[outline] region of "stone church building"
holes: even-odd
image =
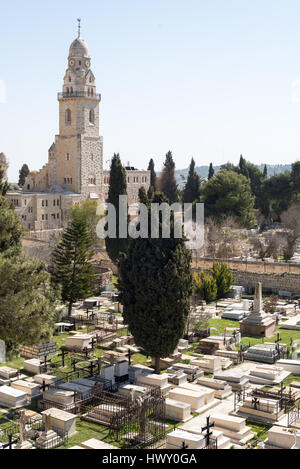
[[[55,136],[55,140],[48,152],[48,162],[38,171],[30,172],[21,191],[9,191],[7,196],[15,205],[17,211],[21,217],[23,228],[28,231],[54,229],[61,228],[64,220],[71,205],[80,203],[81,199],[94,199],[104,203],[107,199],[109,186],[109,171],[103,171],[103,137],[99,135],[101,94],[97,93],[95,78],[91,68],[91,58],[87,44],[80,36],[80,29],[78,36],[72,43],[69,50],[68,65],[64,78],[62,92],[58,93],[59,111],[59,134]],[[143,185],[147,191],[150,184],[150,171],[140,171],[129,166],[125,168],[127,184],[128,204],[138,203],[138,190]]]

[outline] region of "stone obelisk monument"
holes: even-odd
[[[276,321],[271,315],[267,315],[263,310],[262,289],[262,284],[258,283],[256,286],[255,293],[253,311],[250,315],[245,318],[240,322],[240,326],[241,334],[245,336],[260,337],[264,337],[269,338],[275,335],[276,331]]]

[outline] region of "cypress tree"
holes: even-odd
[[[114,154],[111,164],[110,175],[110,180],[108,198],[107,202],[111,204],[115,207],[116,213],[116,238],[106,237],[105,241],[107,253],[112,261],[117,264],[122,254],[126,254],[128,246],[128,238],[119,238],[119,195],[127,195],[127,191],[126,174],[121,162],[119,154]]]
[[[64,231],[61,240],[53,252],[51,271],[53,285],[61,285],[61,297],[63,302],[67,303],[68,307],[68,315],[71,315],[72,305],[79,300],[83,299],[96,292],[95,277],[95,271],[92,260],[94,255],[94,251],[92,247],[93,242],[88,229],[86,222],[82,219],[75,217]]]
[[[214,164],[210,163],[208,175],[208,180],[212,178],[213,176],[214,178],[214,174],[215,172],[213,166],[213,165]]]
[[[267,165],[265,164],[263,173],[263,177],[266,179],[268,175]]]
[[[18,184],[19,186],[23,186],[25,184],[25,180],[29,173],[29,168],[27,164],[23,164],[19,172],[19,180]]]
[[[154,191],[156,190],[157,176],[154,167],[155,167],[153,159],[151,157],[148,167],[148,171],[151,171],[150,180],[150,185],[154,190]]]
[[[167,198],[170,204],[178,202],[178,189],[176,181],[175,172],[175,164],[170,150],[166,155],[166,157],[161,175],[159,179],[159,189]]]
[[[201,181],[199,176],[195,171],[195,162],[193,158],[192,158],[189,169],[189,172],[186,185],[185,186],[183,193],[183,202],[186,203],[192,203],[198,200],[200,196],[200,189]]]
[[[183,335],[189,310],[189,304],[192,288],[191,256],[185,245],[184,239],[174,238],[173,223],[171,223],[171,235],[169,239],[163,238],[160,229],[160,238],[151,239],[151,210],[149,210],[149,234],[148,238],[131,239],[127,256],[121,259],[119,267],[119,280],[118,287],[120,294],[120,300],[123,305],[123,312],[124,320],[134,337],[136,345],[142,348],[147,354],[155,359],[155,372],[160,374],[160,359],[169,356],[175,349],[179,340]],[[156,193],[152,203],[160,203],[166,199]]]

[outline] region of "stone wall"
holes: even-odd
[[[29,346],[25,345],[21,345],[20,348],[20,356],[24,357],[25,358],[31,358],[42,359],[46,356],[48,357],[56,355],[57,351],[57,346],[55,341],[48,341],[50,342],[45,342],[34,345]]]
[[[221,262],[226,262],[230,268],[230,269],[244,272],[248,272],[264,274],[276,274],[281,275],[287,273],[296,274],[300,274],[300,264],[288,262],[272,262],[252,261],[248,261],[236,259],[220,259],[204,258],[193,258],[193,268],[197,268],[206,270],[212,267],[214,261]]]
[[[293,294],[300,294],[300,275],[294,274],[290,274],[286,273],[281,275],[275,274],[262,274],[249,272],[233,271],[234,281],[236,285],[241,285],[245,287],[249,290],[253,290],[258,282],[262,282],[263,290],[266,292],[278,293],[280,291],[285,291],[290,292]]]
[[[293,294],[300,294],[300,264],[276,263],[269,263],[271,264],[255,262],[248,263],[241,261],[230,261],[218,259],[221,262],[225,262],[229,265],[234,277],[234,284],[246,287],[248,291],[252,291],[258,282],[262,282],[263,290],[266,292],[278,293],[280,291],[285,291],[290,292]],[[198,268],[194,263],[192,268],[196,271],[204,270],[206,273],[213,264],[214,259],[198,259]]]

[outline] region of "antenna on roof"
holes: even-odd
[[[81,31],[81,18],[79,18],[77,19],[78,23],[78,39],[80,37]]]

